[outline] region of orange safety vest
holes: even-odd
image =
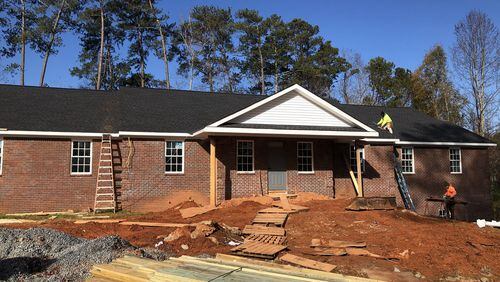
[[[446,197],[450,197],[451,198],[455,197],[457,193],[455,189],[452,185],[449,185],[447,188],[445,195]]]

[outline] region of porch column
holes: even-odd
[[[358,192],[358,197],[362,197],[364,196],[362,182],[361,160],[361,150],[359,145],[357,143],[356,148],[356,160],[357,174]]]
[[[210,138],[210,205],[214,207],[216,206],[217,202],[217,170],[216,148],[216,144],[215,139],[214,137]]]

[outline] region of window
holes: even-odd
[[[350,148],[350,162],[351,170],[355,173],[357,173],[356,153],[356,147],[353,145],[351,145]],[[361,169],[362,172],[365,172],[365,157],[364,148],[360,148]]]
[[[449,151],[450,168],[450,172],[453,174],[458,174],[462,173],[461,156],[461,152],[460,148],[450,148]]]
[[[2,174],[3,160],[3,141],[4,140],[0,139],[0,175]]]
[[[311,142],[298,142],[297,145],[297,169],[299,173],[302,172],[312,172],[314,171],[313,164],[313,143]]]
[[[402,150],[401,158],[402,168],[402,172],[410,174],[415,173],[414,164],[414,152],[412,147],[403,147]]]
[[[166,141],[165,146],[165,159],[166,163],[165,170],[166,173],[184,173],[184,142],[180,141]]]
[[[71,174],[91,174],[92,144],[90,141],[72,141],[71,168]]]
[[[237,171],[240,172],[253,172],[254,170],[254,142],[252,141],[238,140],[237,143]]]

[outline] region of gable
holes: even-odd
[[[351,127],[354,125],[331,113],[294,91],[271,101],[236,118],[230,121],[231,123],[250,124],[290,125],[324,126],[337,127]]]

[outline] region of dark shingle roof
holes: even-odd
[[[114,133],[119,131],[164,132],[193,133],[212,123],[268,97],[255,95],[214,93],[193,91],[134,88],[125,88],[115,91],[98,91],[94,90],[36,87],[25,87],[10,85],[0,85],[0,127],[13,130],[76,132],[105,132]],[[381,138],[398,138],[403,141],[489,143],[490,141],[460,127],[430,117],[410,108],[388,108],[373,106],[350,105],[340,104],[332,99],[327,101],[363,123],[379,131]],[[375,123],[379,120],[380,110],[385,110],[393,119],[395,127],[395,136],[377,129]],[[300,129],[323,130],[305,126]],[[257,124],[248,126],[252,128],[258,128]]]

